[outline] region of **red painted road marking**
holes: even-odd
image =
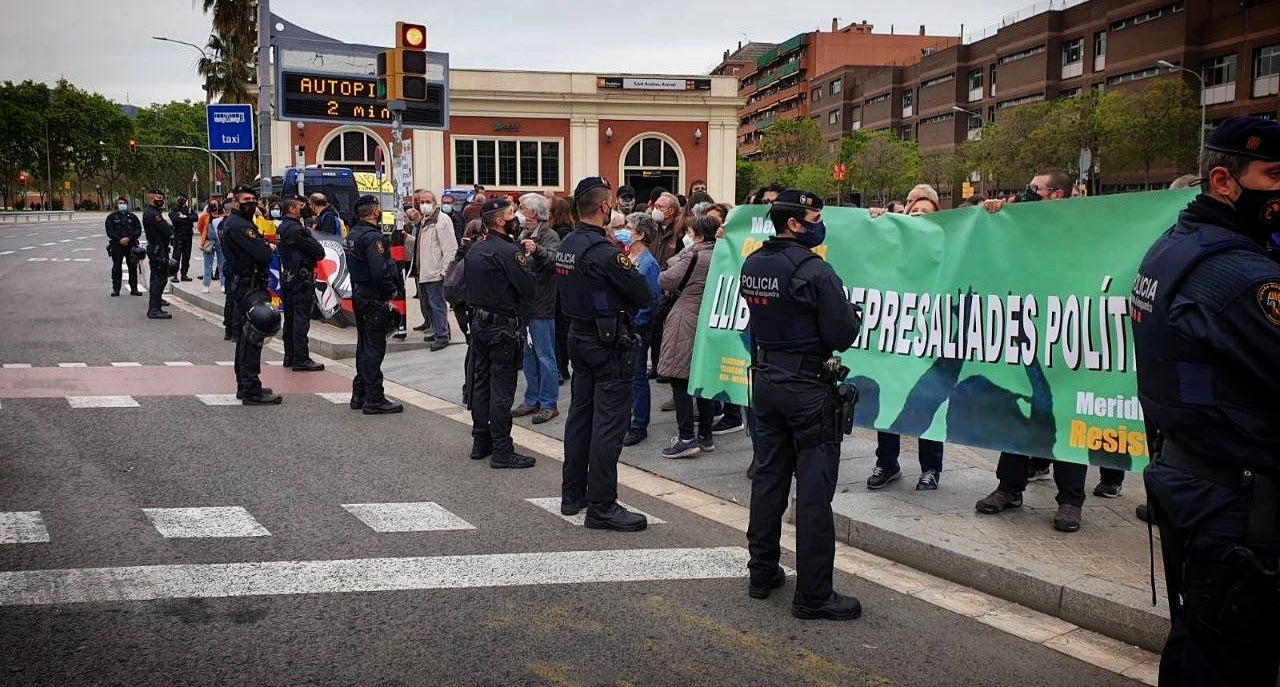
[[[142,367],[115,367],[0,369],[0,398],[36,398],[109,395],[162,396],[229,393],[237,387],[233,368],[213,365],[179,368],[158,366]],[[263,384],[282,394],[308,394],[351,390],[351,381],[329,372],[294,372],[277,367],[264,367],[260,375]]]

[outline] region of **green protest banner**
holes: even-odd
[[[825,208],[826,241],[818,250],[842,278],[849,299],[863,310],[863,328],[852,348],[840,354],[862,393],[854,420],[859,426],[954,443],[1137,471],[1150,459],[1141,408],[1137,399],[1128,299],[1138,264],[1153,241],[1173,224],[1195,190],[1149,192],[1010,205],[993,214],[977,206],[916,217],[889,214],[872,220],[865,209]],[[766,206],[740,206],[728,218],[725,237],[717,242],[701,309],[690,386],[697,395],[747,405],[749,391],[748,308],[737,292],[742,261],[773,233]]]

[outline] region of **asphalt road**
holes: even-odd
[[[861,597],[866,615],[848,624],[795,620],[787,613],[794,579],[764,602],[746,598],[742,534],[666,503],[623,489],[621,500],[664,521],[634,535],[586,530],[529,501],[558,497],[559,464],[543,457],[532,471],[498,471],[466,458],[470,434],[457,422],[411,407],[403,415],[366,417],[339,403],[346,381],[328,373],[302,374],[272,370],[285,404],[261,409],[227,404],[207,387],[232,356],[219,328],[177,309],[171,322],[148,321],[143,298],[109,298],[104,239],[75,237],[101,232],[98,222],[0,229],[0,364],[0,570],[0,685],[783,685],[1131,685],[1124,678],[931,605],[837,572],[837,588]],[[56,395],[63,387],[114,400],[98,403]],[[112,363],[127,362],[108,381],[91,375]],[[162,367],[167,383],[157,388],[153,373]],[[55,261],[83,255],[91,262]]]

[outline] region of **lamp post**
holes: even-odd
[[[202,59],[207,60],[212,59],[205,49],[195,44],[188,42],[161,36],[151,36],[155,40],[178,44],[190,47],[200,53]],[[212,156],[210,152],[208,163],[207,177],[209,186],[209,195],[213,195],[213,186],[214,166]],[[206,108],[211,102],[211,92],[207,79],[204,85]]]
[[[964,113],[977,118],[979,122],[979,132],[985,124],[982,114],[980,112],[966,109],[955,105],[951,108],[953,112]],[[980,192],[985,198],[985,180],[986,174],[980,172]]]
[[[1201,88],[1200,95],[1201,114],[1200,133],[1200,150],[1203,152],[1206,127],[1206,85],[1203,76],[1198,72],[1176,65],[1169,61],[1165,60],[1158,60],[1156,65],[1171,70],[1177,70],[1185,72],[1195,76],[1200,83]]]

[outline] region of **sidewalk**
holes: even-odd
[[[1145,501],[1140,475],[1129,474],[1120,499],[1086,498],[1081,531],[1069,534],[1052,530],[1055,488],[1052,479],[1029,484],[1023,509],[993,516],[976,514],[973,503],[995,487],[995,452],[948,444],[940,486],[937,492],[915,492],[913,488],[919,472],[914,440],[903,440],[903,477],[880,492],[867,491],[864,482],[874,464],[875,432],[859,428],[844,440],[838,488],[833,504],[838,539],[865,551],[1060,618],[1070,623],[1158,653],[1169,628],[1162,572],[1157,562],[1159,607],[1151,606],[1147,527],[1133,516],[1135,506]],[[717,451],[694,459],[668,460],[658,454],[675,433],[675,414],[657,409],[670,395],[669,386],[652,383],[652,420],[647,441],[623,450],[621,461],[729,501],[748,504],[751,484],[744,473],[751,460],[751,443],[742,431],[716,437]],[[465,348],[454,324],[454,345],[437,352],[391,348],[383,366],[387,379],[460,405]],[[561,441],[569,402],[569,384],[561,385],[560,417],[546,424],[532,425],[529,417],[515,419],[516,425]],[[197,282],[181,284],[179,296],[201,307],[221,309],[220,293],[200,294]],[[354,338],[354,331],[313,324],[313,343],[333,330]],[[409,299],[410,327],[420,323],[415,300]],[[421,332],[411,332],[406,346],[421,344]],[[1097,470],[1091,470],[1087,490],[1097,483]],[[522,375],[514,404],[523,399]]]

